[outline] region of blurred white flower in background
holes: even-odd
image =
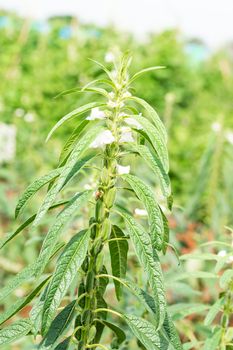
[[[146,210],[144,209],[136,208],[134,211],[135,215],[140,216],[148,216],[148,214]]]
[[[226,250],[220,250],[218,253],[219,258],[220,257],[223,257],[227,255],[227,254]]]
[[[20,108],[17,108],[14,112],[15,116],[19,118],[23,117],[25,113],[24,109]]]
[[[14,159],[16,151],[16,127],[13,125],[9,125],[4,123],[0,123],[0,163],[7,162],[8,162]]]
[[[117,164],[117,172],[119,175],[128,174],[130,171],[130,165],[126,166],[124,166]]]
[[[113,53],[114,52],[109,51],[111,52],[107,52],[104,59],[106,63],[110,63],[114,62],[115,57]]]
[[[131,129],[128,127],[122,127],[121,130],[120,143],[129,142],[134,142],[134,139],[133,138]]]
[[[104,130],[104,131],[100,133],[92,143],[91,142],[90,148],[101,148],[108,144],[110,144],[115,141],[115,139],[110,130]]]
[[[226,135],[226,140],[231,144],[233,144],[233,132],[230,131],[226,132],[226,133],[225,137]]]
[[[212,123],[211,127],[213,131],[217,133],[221,131],[222,127],[220,123],[219,122],[215,122],[213,123]]]
[[[32,123],[35,119],[35,114],[32,112],[27,112],[24,116],[24,120],[29,123]]]
[[[94,107],[91,111],[91,114],[85,119],[88,120],[92,120],[101,119],[105,119],[106,117],[105,113],[102,111],[97,107],[95,109]]]
[[[126,98],[132,96],[132,94],[128,91],[127,91],[121,96],[124,98]]]

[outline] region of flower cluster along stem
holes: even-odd
[[[103,167],[100,176],[97,190],[95,194],[95,217],[90,220],[91,238],[91,243],[89,249],[88,256],[85,262],[84,270],[86,274],[84,285],[83,293],[86,293],[84,300],[81,318],[79,316],[79,321],[83,327],[80,332],[79,339],[80,340],[78,350],[84,350],[95,347],[96,340],[94,335],[95,331],[96,318],[101,317],[95,314],[95,311],[98,307],[97,295],[100,281],[96,276],[101,273],[103,266],[103,254],[102,250],[105,242],[110,239],[111,231],[110,213],[116,197],[117,162],[120,158],[119,153],[120,149],[119,144],[119,134],[120,114],[121,110],[120,99],[121,94],[120,91],[114,95],[116,95],[115,106],[111,111],[106,121],[108,129],[109,129],[114,137],[114,142],[105,146],[103,153]]]

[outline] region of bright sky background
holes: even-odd
[[[71,14],[75,15],[85,22],[93,22],[97,24],[102,25],[113,23],[123,30],[129,30],[141,36],[150,31],[158,31],[165,28],[175,27],[180,28],[187,37],[197,37],[201,38],[208,44],[213,47],[221,45],[228,41],[233,40],[233,0],[0,0],[0,8],[11,9],[15,10],[23,16],[31,16],[42,19],[55,14]]]

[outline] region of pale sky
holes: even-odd
[[[233,0],[0,0],[0,8],[11,9],[15,10],[23,16],[32,16],[36,18],[42,19],[52,15],[61,14],[71,14],[75,15],[84,22],[93,22],[100,25],[105,25],[113,22],[119,29],[131,31],[142,37],[147,32],[153,31],[157,32],[162,29],[175,27],[181,29],[185,36],[202,38],[207,44],[213,47],[221,45],[228,41],[233,40]]]

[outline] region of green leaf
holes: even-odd
[[[0,316],[0,325],[9,319],[19,311],[21,310],[33,300],[44,286],[50,278],[50,276],[47,278],[42,282],[27,296],[21,299],[20,299],[15,303],[8,309],[3,313]]]
[[[37,226],[42,219],[46,213],[48,209],[54,201],[58,193],[62,188],[71,170],[75,165],[76,163],[81,157],[83,153],[98,134],[102,127],[97,127],[97,126],[93,129],[89,130],[88,134],[83,135],[83,136],[76,145],[70,155],[63,169],[63,170],[54,186],[50,189],[45,198],[44,201],[39,209],[33,225]]]
[[[64,340],[59,344],[58,344],[54,350],[68,350],[69,348],[69,347],[71,340],[71,336],[69,337]]]
[[[22,230],[31,224],[34,220],[36,216],[36,214],[34,214],[21,225],[20,226],[17,230],[12,233],[10,233],[4,238],[0,241],[0,249],[1,249],[7,244],[21,232],[24,231]],[[66,200],[57,203],[50,207],[49,210],[59,207],[59,206],[67,204],[69,201],[70,200]]]
[[[158,156],[159,160],[161,161],[162,165],[165,170],[167,174],[169,170],[169,163],[166,142],[163,138],[163,137],[160,131],[148,120],[142,116],[132,115],[131,117],[137,121],[142,127],[143,130],[139,129],[135,129],[135,131],[141,133],[141,131],[145,132],[146,135],[149,139]]]
[[[58,168],[43,176],[36,180],[31,184],[28,187],[20,198],[16,207],[15,212],[15,218],[17,218],[21,210],[26,203],[29,199],[31,197],[41,188],[48,183],[60,175],[62,168]]]
[[[85,257],[87,252],[90,234],[90,230],[83,230],[74,236],[67,245],[58,260],[56,268],[51,281],[49,285],[44,304],[42,319],[42,334],[46,333],[54,315],[62,299],[65,295],[69,287],[77,273]]]
[[[152,66],[154,67],[149,67],[141,70],[135,74],[130,78],[129,83],[130,84],[135,80],[145,73],[152,71],[167,68],[164,66]]]
[[[169,177],[164,169],[164,168],[160,160],[157,156],[156,154],[152,154],[148,148],[146,146],[142,145],[138,145],[134,144],[136,145],[130,145],[130,148],[134,151],[138,153],[139,153],[143,160],[145,160],[148,165],[154,172],[157,177],[158,177],[161,188],[164,195],[166,197],[170,196],[171,192],[171,189]]]
[[[156,327],[159,329],[162,325],[164,321],[166,310],[166,304],[164,288],[164,282],[160,264],[159,259],[155,251],[152,249],[150,236],[148,234],[140,225],[136,223],[132,216],[128,214],[125,210],[117,206],[117,212],[123,217],[127,224],[127,229],[131,238],[133,242],[136,254],[144,270],[147,274],[150,285],[151,286],[156,305],[157,310],[156,317]]]
[[[202,260],[206,261],[211,260],[218,260],[218,256],[216,254],[204,253],[188,253],[190,254],[185,254],[181,256],[180,255],[180,260]]]
[[[155,199],[153,195],[153,190],[140,179],[138,177],[128,174],[124,174],[126,175],[121,175],[122,179],[128,182],[133,189],[139,199],[144,205],[147,211],[148,215],[150,231],[151,238],[153,247],[161,251],[164,238],[164,230],[163,219],[160,208]]]
[[[226,289],[233,278],[233,271],[232,269],[228,269],[226,270],[225,270],[223,274],[221,276],[219,282],[219,284],[222,289]]]
[[[73,216],[77,211],[78,208],[88,200],[91,194],[91,191],[85,191],[80,193],[79,193],[73,197],[63,210],[59,213],[54,223],[48,232],[45,238],[41,249],[40,254],[37,260],[37,264],[36,275],[41,274],[45,267],[48,261],[57,242],[59,236],[64,229],[67,224],[71,221]]]
[[[204,345],[203,350],[213,350],[217,349],[220,342],[222,331],[222,330],[218,328],[219,329],[215,329],[214,333],[210,336],[212,337],[206,340]]]
[[[23,319],[18,321],[0,330],[0,345],[8,344],[28,334],[30,331],[32,327],[32,325],[30,321],[26,319]]]
[[[93,59],[90,59],[90,61],[91,61],[98,65],[108,76],[113,83],[114,83],[114,82],[112,78],[111,72],[101,63]],[[86,87],[82,88],[84,89],[85,88],[86,90],[87,84]]]
[[[156,305],[153,297],[147,293],[133,282],[129,280],[124,279],[122,282],[139,300],[144,307],[151,313],[156,315],[157,311]],[[167,312],[164,321],[163,326],[160,331],[164,331],[165,337],[167,337],[170,343],[174,348],[176,350],[182,350],[182,345],[181,343],[177,332],[171,318]]]
[[[176,304],[169,306],[169,312],[173,317],[174,315],[174,319],[181,319],[190,315],[195,314],[201,313],[209,309],[209,305],[202,304],[198,303],[176,303]]]
[[[134,334],[138,339],[145,347],[148,350],[167,350],[169,345],[166,339],[159,333],[158,332],[155,326],[146,320],[136,316],[129,314],[123,314],[124,318],[127,323]]]
[[[69,326],[74,316],[75,310],[76,301],[73,301],[64,307],[64,308],[56,317],[51,324],[47,333],[42,341],[39,346],[39,350],[47,350],[51,349],[52,350],[57,342],[64,333]]]
[[[224,297],[223,297],[219,299],[210,307],[210,308],[205,318],[204,323],[206,326],[210,326],[213,321],[217,315],[221,310],[223,305],[224,305]]]
[[[89,122],[89,121],[85,119],[75,128],[71,135],[66,142],[61,152],[59,160],[59,166],[64,165],[68,157],[72,150],[74,144],[81,133],[87,125]]]
[[[118,345],[122,344],[125,341],[126,337],[125,332],[119,327],[114,324],[111,323],[105,320],[97,320],[102,323],[114,332],[117,337]]]
[[[112,272],[114,276],[121,278],[124,278],[126,274],[127,264],[128,243],[126,239],[122,239],[124,240],[114,240],[109,242],[109,246],[111,261]],[[121,229],[117,226],[115,224],[112,228],[110,239],[118,238],[124,238],[125,236]],[[121,286],[119,282],[115,280],[114,281],[116,293],[118,299],[119,301],[122,294],[121,287]]]
[[[156,111],[144,100],[140,98],[133,96],[131,96],[130,99],[134,101],[140,105],[146,110],[148,114],[154,122],[155,125],[162,137],[162,138],[166,143],[167,137],[167,135],[165,127],[162,122]]]
[[[1,290],[0,295],[0,301],[5,298],[14,290],[20,285],[24,282],[27,281],[34,276],[36,271],[38,260],[38,258],[34,263],[28,266],[27,266],[10,280],[6,286]],[[51,259],[61,248],[60,243],[57,247],[56,243],[52,250]]]
[[[162,248],[163,254],[165,254],[168,246],[169,240],[170,231],[169,226],[168,220],[167,218],[163,212],[161,208],[160,207],[160,211],[162,216],[163,221],[164,235],[163,239]]]
[[[74,117],[76,117],[94,108],[102,106],[105,106],[106,104],[102,102],[92,102],[80,107],[79,107],[66,115],[59,120],[52,129],[49,133],[47,137],[46,142],[48,141],[57,128],[59,128],[62,124],[68,120],[69,120]]]

